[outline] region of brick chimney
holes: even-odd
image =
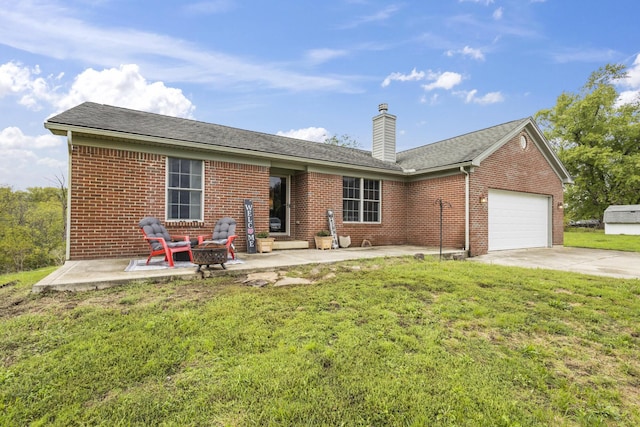
[[[396,163],[396,116],[387,113],[388,107],[387,103],[383,103],[378,105],[379,114],[373,118],[373,133],[372,156],[378,160]]]

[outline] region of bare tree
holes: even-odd
[[[64,175],[60,171],[60,174],[55,175],[53,179],[47,179],[54,184],[58,190],[58,199],[61,205],[62,219],[64,226],[62,231],[63,233],[62,237],[63,241],[66,241],[67,229],[67,206],[68,188],[66,187],[66,183]]]

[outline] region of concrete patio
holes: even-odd
[[[68,261],[57,270],[33,286],[32,291],[38,293],[45,290],[66,291],[79,291],[101,289],[138,281],[164,281],[176,278],[195,279],[202,277],[194,265],[184,268],[168,268],[152,270],[125,272],[125,268],[129,265],[130,258]],[[282,268],[298,265],[321,263],[329,263],[347,260],[387,257],[413,256],[419,254],[439,257],[440,248],[404,245],[402,246],[384,246],[343,248],[328,250],[305,249],[295,250],[281,250],[260,254],[239,253],[238,257],[241,263],[226,264],[226,271],[219,265],[213,265],[206,275],[241,274]],[[443,249],[443,258],[464,257],[464,251],[460,249]],[[135,259],[144,259],[146,256],[140,256]]]

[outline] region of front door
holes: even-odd
[[[289,204],[289,198],[288,177],[284,176],[270,176],[270,195],[269,206],[270,210],[269,215],[270,215],[269,228],[270,233],[275,233],[288,234],[289,220],[288,210]]]

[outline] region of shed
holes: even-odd
[[[604,214],[605,234],[617,234],[640,235],[640,205],[611,205],[605,210]]]

